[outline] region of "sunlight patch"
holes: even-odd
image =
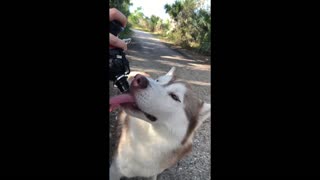
[[[161,58],[165,58],[177,60],[182,60],[192,62],[196,62],[194,60],[182,58],[181,56],[160,56]]]

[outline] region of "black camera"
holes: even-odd
[[[121,48],[117,48],[110,46],[109,49],[109,80],[113,81],[114,83],[122,93],[127,92],[129,89],[129,84],[127,80],[127,76],[130,72],[129,63],[125,56],[125,54]],[[118,36],[118,35],[123,29],[123,28],[120,22],[116,21],[111,21],[110,24],[110,31],[113,35]]]
[[[116,49],[110,49],[109,52],[109,79],[114,82],[114,83],[122,93],[125,92],[127,92],[129,89],[129,84],[127,80],[127,76],[130,72],[129,63],[125,56],[125,54],[122,49],[114,48]]]

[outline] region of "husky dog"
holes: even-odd
[[[112,109],[119,105],[125,110],[119,114],[119,119],[123,125],[120,139],[110,170],[109,176],[111,180],[118,180],[122,177],[149,177],[156,180],[159,173],[172,166],[190,152],[192,148],[192,140],[195,132],[199,127],[210,115],[211,105],[197,98],[192,92],[188,84],[181,81],[177,81],[174,74],[175,68],[173,67],[168,73],[154,80],[146,75],[140,73],[128,79],[130,84],[130,93],[117,96],[111,98],[109,103]]]

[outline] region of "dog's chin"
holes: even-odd
[[[134,117],[141,118],[142,114],[143,116],[143,111],[141,111],[141,109],[136,105],[138,104],[132,103],[124,103],[126,104],[121,104],[121,106],[126,113]]]
[[[126,110],[136,111],[140,111],[141,112],[140,108],[138,107],[136,103],[124,103],[120,105]]]

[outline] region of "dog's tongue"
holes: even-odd
[[[121,95],[115,96],[110,98],[109,103],[110,107],[109,111],[111,112],[112,111],[121,104],[127,103],[131,103],[135,102],[135,101],[132,95],[128,94],[123,94]]]

